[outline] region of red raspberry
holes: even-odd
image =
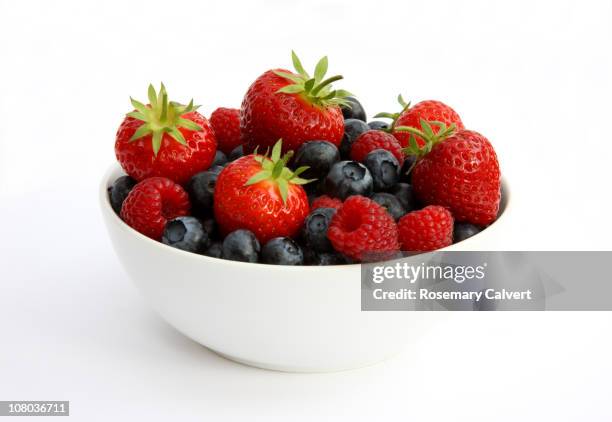
[[[375,254],[378,258],[387,257],[399,250],[398,235],[397,227],[393,219],[385,209],[375,202],[363,196],[355,195],[348,198],[344,201],[343,205],[333,216],[328,229],[328,237],[336,250],[357,261],[362,261],[367,258],[369,254]]]
[[[168,220],[181,216],[189,215],[190,205],[188,195],[182,187],[166,177],[151,177],[136,184],[123,203],[120,214],[122,219],[131,227],[141,233],[155,240],[160,240]]]
[[[401,167],[404,161],[404,155],[399,141],[392,134],[377,130],[370,130],[360,135],[355,141],[351,148],[351,159],[356,161],[363,162],[369,153],[377,149],[383,149],[392,153],[398,161]]]
[[[453,228],[453,218],[450,212],[444,207],[431,205],[420,210],[411,212],[400,219],[398,223],[399,238],[401,245],[403,251],[433,251],[448,246],[452,244]]]
[[[332,198],[326,195],[318,197],[313,200],[311,206],[311,211],[320,208],[333,208],[337,210],[341,208],[343,204],[341,200],[337,198]]]
[[[218,149],[227,154],[231,153],[232,150],[241,144],[240,135],[240,111],[237,109],[220,107],[216,109],[211,115],[209,119],[216,137]]]

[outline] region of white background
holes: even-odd
[[[394,110],[398,92],[411,100],[440,99],[455,107],[469,128],[480,131],[493,142],[513,192],[512,225],[500,249],[611,249],[610,193],[612,66],[612,1],[413,2],[299,1],[234,2],[37,2],[0,0],[0,373],[0,400],[70,400],[73,420],[143,420],[356,420],[481,421],[500,420],[611,421],[609,395],[612,372],[611,313],[460,314],[396,358],[370,368],[334,374],[299,375],[256,370],[226,361],[173,331],[148,308],[122,271],[106,236],[97,205],[97,186],[105,169],[113,162],[114,132],[130,106],[127,97],[145,98],[147,83],[164,80],[173,99],[185,101],[193,96],[207,116],[217,106],[239,106],[243,93],[256,76],[269,68],[290,66],[289,52],[293,47],[310,68],[323,53],[330,57],[330,71],[346,77],[339,85],[357,94],[369,113]]]

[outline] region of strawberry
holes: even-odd
[[[233,149],[241,145],[240,134],[240,110],[232,108],[217,108],[211,115],[209,120],[214,132],[217,143],[217,148],[227,155],[231,153]]]
[[[195,111],[197,109],[192,100],[187,106],[169,101],[163,83],[158,95],[152,85],[149,86],[148,95],[150,104],[146,105],[133,99],[131,101],[136,110],[128,113],[117,131],[115,146],[116,157],[126,173],[138,181],[153,176],[161,176],[166,177],[180,184],[184,184],[195,174],[209,168],[215,156],[216,142],[213,132],[206,118]]]
[[[302,167],[293,172],[286,165],[292,154],[291,152],[281,158],[282,142],[278,141],[274,146],[270,157],[256,154],[245,156],[227,165],[217,178],[214,194],[214,213],[223,236],[237,229],[251,230],[262,244],[275,237],[291,237],[297,235],[309,212],[308,199],[302,185],[310,181],[297,177],[308,168]]]
[[[143,234],[155,240],[160,240],[168,220],[181,216],[189,215],[190,205],[188,196],[182,187],[171,180],[163,177],[151,177],[136,184],[123,203],[120,214],[122,219],[131,227]]]
[[[423,130],[407,128],[410,138],[410,145],[405,151],[418,157],[412,173],[412,183],[415,194],[424,204],[439,205],[449,208],[456,220],[482,226],[486,226],[495,220],[499,209],[501,181],[500,169],[496,154],[490,142],[479,133],[467,130],[460,130],[455,133],[452,125],[448,128],[442,123],[421,120],[420,124]],[[426,144],[421,148],[417,145],[416,136],[421,137]],[[438,126],[438,131],[434,131],[431,124]]]
[[[349,104],[346,98],[350,93],[343,90],[332,90],[331,83],[343,78],[337,75],[324,80],[328,65],[327,57],[323,57],[316,66],[313,78],[306,72],[297,56],[292,52],[293,63],[297,73],[282,69],[269,70],[260,76],[249,88],[242,103],[240,114],[241,137],[247,151],[254,151],[258,146],[260,151],[264,151],[280,138],[283,142],[285,151],[293,150],[297,151],[303,143],[313,140],[326,140],[339,147],[344,131],[344,124],[342,112],[339,105]]]
[[[404,155],[402,151],[402,147],[394,136],[383,131],[377,130],[369,130],[358,137],[351,147],[351,159],[357,161],[363,162],[369,153],[377,149],[383,149],[392,153],[398,161],[401,167],[404,161]]]
[[[443,207],[430,205],[420,210],[411,212],[402,217],[398,223],[399,238],[402,250],[416,252],[433,251],[451,245],[453,236],[453,218],[450,212]]]

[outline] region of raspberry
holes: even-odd
[[[342,207],[342,201],[337,198],[332,198],[326,195],[318,197],[313,200],[311,206],[311,211],[320,208],[332,208],[337,210]]]
[[[403,251],[433,251],[451,245],[453,236],[453,218],[450,212],[445,208],[440,206],[430,205],[418,211],[414,211],[401,218],[398,224],[399,238],[401,245]]]
[[[182,187],[171,180],[163,177],[151,177],[140,182],[132,189],[123,204],[121,211],[121,218],[131,227],[141,233],[155,240],[160,240],[168,220],[187,215],[190,208],[189,197]]]
[[[240,123],[239,110],[231,108],[217,108],[211,115],[209,119],[214,131],[217,142],[217,148],[226,154],[230,154],[233,149],[241,145],[240,134]]]
[[[356,195],[346,199],[342,206],[333,216],[328,229],[328,237],[336,250],[357,261],[364,261],[370,254],[375,254],[379,258],[389,257],[399,249],[397,225],[384,207],[365,197]]]
[[[351,148],[351,159],[356,161],[363,162],[369,153],[377,149],[383,149],[392,153],[398,161],[401,167],[404,161],[404,156],[401,145],[395,137],[388,133],[376,130],[371,130],[362,134],[356,139]]]

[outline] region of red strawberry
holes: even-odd
[[[410,128],[411,135],[417,135],[426,140],[425,147],[419,148],[413,138],[406,152],[419,156],[412,172],[412,182],[414,191],[419,199],[425,204],[440,205],[449,208],[456,220],[482,226],[486,226],[495,220],[499,209],[501,181],[499,165],[495,151],[489,141],[479,133],[467,130],[461,130],[453,134],[452,128],[447,128],[442,124],[438,124],[439,130],[436,135],[427,121],[421,121],[424,131]]]
[[[393,124],[393,128],[392,133],[398,140],[403,147],[408,146],[410,134],[402,131],[401,127],[412,127],[420,130],[424,130],[420,124],[421,119],[430,122],[438,122],[443,123],[447,126],[455,125],[455,128],[459,130],[464,129],[464,126],[459,115],[450,107],[441,102],[432,100],[420,102],[411,107],[408,104]],[[423,139],[417,136],[416,141],[421,147],[425,143]],[[438,127],[433,126],[434,133],[437,133]]]
[[[332,218],[327,232],[334,249],[355,260],[362,261],[371,258],[387,258],[399,250],[398,235],[397,227],[394,220],[384,208],[375,202],[363,196],[355,195],[345,199],[342,207],[336,212]]]
[[[188,195],[181,186],[164,177],[151,177],[136,184],[123,203],[120,214],[122,219],[131,227],[143,234],[155,240],[160,240],[168,220],[181,216],[188,215],[190,208]]]
[[[392,153],[398,161],[401,167],[404,161],[404,155],[402,151],[402,147],[394,136],[383,131],[377,130],[370,130],[364,133],[363,133],[356,139],[351,148],[351,159],[356,161],[363,162],[369,153],[377,149],[383,149]]]
[[[297,151],[303,143],[313,140],[326,140],[339,147],[344,131],[343,117],[339,105],[347,103],[346,97],[351,94],[343,90],[332,90],[330,84],[343,76],[336,76],[324,79],[328,64],[327,57],[322,58],[317,65],[312,78],[304,69],[296,55],[292,51],[293,63],[298,74],[282,69],[269,70],[259,77],[249,88],[242,103],[240,114],[240,124],[242,140],[247,151],[252,151],[258,147],[261,152],[272,146],[278,139],[282,139],[285,151],[293,150]]]
[[[233,149],[241,145],[240,134],[240,110],[232,108],[218,108],[210,115],[210,123],[213,129],[217,143],[217,148],[227,155],[230,154]]]
[[[448,246],[452,244],[453,228],[453,218],[450,212],[443,207],[430,205],[421,210],[408,213],[399,220],[398,224],[399,238],[401,245],[402,251],[433,251]]]
[[[132,104],[136,110],[129,112],[117,131],[115,147],[116,157],[126,173],[138,181],[153,176],[163,176],[181,184],[185,183],[196,173],[208,169],[213,161],[216,150],[216,140],[206,118],[195,111],[197,107],[191,102],[186,106],[173,102],[169,102],[163,83],[158,95],[150,84],[148,94],[150,104],[146,105],[132,99]]]
[[[214,194],[214,211],[217,222],[223,234],[239,229],[247,229],[253,232],[262,244],[275,237],[290,237],[297,234],[309,212],[308,198],[301,185],[309,182],[297,176],[307,168],[303,167],[293,172],[285,166],[292,154],[288,154],[281,158],[282,143],[279,141],[274,147],[270,158],[260,155],[247,155],[227,165],[217,178]]]
[[[316,198],[312,201],[311,206],[311,210],[319,208],[328,208],[339,209],[343,204],[341,200],[337,198],[333,198],[326,195],[321,196]]]

